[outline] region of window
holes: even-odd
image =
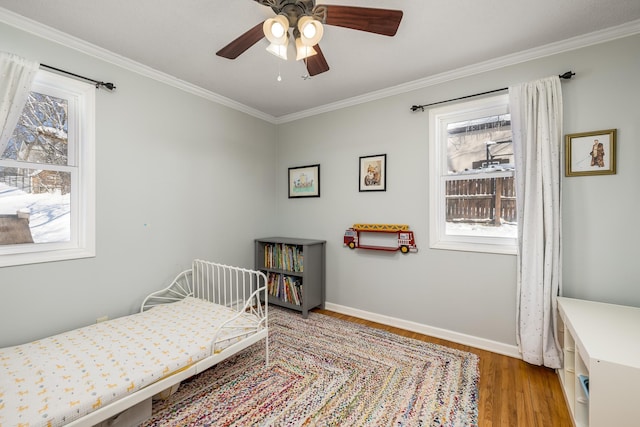
[[[507,94],[438,108],[430,111],[430,244],[431,248],[515,254],[517,235],[514,156]]]
[[[95,88],[91,85],[41,70],[37,74],[29,98],[14,132],[0,156],[0,266],[15,265],[95,256],[95,193],[94,120]]]

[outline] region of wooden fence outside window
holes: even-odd
[[[516,204],[515,181],[514,176],[508,177],[484,178],[475,178],[446,181],[446,222],[482,223],[499,226],[504,222],[516,223]]]

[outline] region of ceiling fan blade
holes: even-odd
[[[261,22],[249,30],[218,51],[216,55],[230,59],[235,59],[244,52],[263,38],[264,38],[263,27],[263,22]]]
[[[329,66],[321,50],[319,44],[312,47],[317,53],[305,59],[306,63],[307,69],[309,76],[314,76],[320,74],[329,70]]]
[[[382,9],[350,6],[328,5],[317,5],[314,9],[314,15],[319,16],[324,16],[323,24],[337,26],[368,32],[389,36],[394,36],[396,33],[403,15],[401,10]]]

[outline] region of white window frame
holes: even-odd
[[[430,217],[430,248],[439,249],[506,254],[517,254],[517,238],[484,236],[454,235],[446,234],[446,218],[445,177],[450,179],[489,178],[511,175],[512,172],[500,172],[480,173],[472,175],[463,175],[455,178],[448,176],[447,155],[448,124],[477,118],[509,113],[509,100],[508,95],[498,95],[432,109],[429,113],[429,160],[430,170],[429,175],[430,205],[429,209]]]
[[[0,267],[65,260],[94,257],[96,252],[95,233],[95,86],[43,70],[38,70],[32,87],[32,91],[68,100],[68,166],[47,165],[47,169],[70,172],[71,177],[70,212],[71,220],[70,241],[57,243],[33,243],[0,246]],[[0,166],[42,169],[41,164],[0,159]]]

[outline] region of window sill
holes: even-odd
[[[60,250],[37,252],[14,254],[5,254],[0,257],[0,267],[6,267],[42,263],[96,257],[95,250],[85,249],[68,249],[66,250]]]
[[[431,249],[435,249],[459,251],[473,252],[490,253],[508,255],[517,255],[517,249],[516,245],[504,244],[476,243],[464,242],[442,241],[438,242],[433,242],[429,245]]]

